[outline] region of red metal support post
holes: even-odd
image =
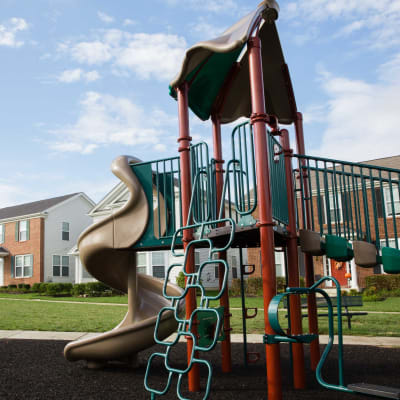
[[[222,193],[223,189],[223,176],[224,172],[223,167],[224,160],[222,158],[221,129],[220,121],[218,117],[213,115],[212,117],[213,129],[213,143],[214,157],[216,164],[216,198],[217,212],[220,208],[221,204],[223,205]],[[225,340],[221,343],[222,361],[222,372],[231,372],[231,353],[230,320],[229,297],[228,288],[226,288],[225,292],[220,299],[220,304],[224,309],[224,326]],[[221,291],[223,280],[223,276],[225,269],[219,264],[219,288]],[[226,260],[226,251],[219,253],[219,258]],[[221,215],[224,217],[224,208]]]
[[[181,178],[182,198],[182,213],[184,226],[189,225],[190,221],[188,219],[191,196],[190,156],[190,143],[192,139],[189,135],[188,89],[188,84],[185,82],[182,86],[177,89],[178,99],[179,133],[178,141],[179,145]],[[200,390],[199,369],[198,364],[194,364],[188,374],[189,390],[193,392]],[[193,311],[197,308],[196,299],[196,294],[195,289],[191,288],[186,296],[186,319],[189,319]],[[186,271],[190,273],[194,272],[194,248],[191,247],[187,259]],[[184,251],[186,251],[188,245],[193,238],[193,231],[186,228],[183,232],[183,243]],[[191,337],[187,337],[187,353],[188,363],[189,365],[193,346],[193,341]]]
[[[269,174],[268,155],[268,147],[265,124],[268,120],[265,107],[263,75],[261,53],[261,40],[257,37],[251,37],[248,42],[250,86],[252,109],[251,121],[253,125],[256,161],[257,191],[258,201],[262,272],[263,286],[265,334],[275,334],[270,325],[268,317],[268,307],[271,300],[276,294],[276,274],[274,252],[274,235],[273,228],[271,195]],[[279,344],[266,344],[266,359],[267,373],[268,395],[268,400],[280,400],[282,397],[282,391],[280,357],[280,349]]]
[[[314,293],[307,296],[308,308],[308,321],[310,333],[318,334],[318,324],[316,298]],[[297,153],[301,155],[305,155],[305,145],[303,127],[303,120],[301,112],[297,112],[295,124],[295,128],[297,147]],[[309,287],[313,285],[315,281],[314,278],[313,256],[309,254],[305,254],[305,258],[306,286]],[[310,353],[311,369],[315,371],[320,358],[319,338],[310,343]],[[307,176],[303,173],[302,166],[304,165],[304,161],[299,160],[299,179],[303,179],[304,195],[308,200],[310,195],[308,187]],[[306,200],[305,209],[305,214],[302,215],[303,228],[307,228],[311,226],[310,202]]]
[[[288,281],[289,287],[299,287],[299,277],[298,254],[297,240],[296,219],[295,203],[292,166],[292,151],[290,147],[289,135],[288,130],[284,129],[280,131],[280,142],[284,153],[285,173],[287,191],[288,209],[289,223],[288,228],[289,234],[289,238],[287,242]],[[304,349],[302,343],[292,343],[293,365],[293,375],[294,387],[297,389],[302,389],[306,387],[306,383],[304,363]],[[302,335],[302,328],[301,305],[299,295],[292,295],[289,297],[290,305],[290,317],[291,335]]]

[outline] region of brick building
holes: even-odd
[[[76,193],[43,200],[0,209],[0,287],[12,284],[31,284],[39,282],[74,282],[74,265],[70,262],[68,252],[76,242],[79,235],[92,221],[87,215],[95,203],[83,193]]]

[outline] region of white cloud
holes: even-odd
[[[108,24],[109,24],[115,21],[114,17],[110,16],[104,12],[98,11],[97,14],[100,20],[105,23]]]
[[[396,81],[384,82],[382,74],[378,83],[373,83],[325,74],[323,82],[323,88],[329,98],[324,117],[325,128],[322,134],[322,142],[320,146],[310,151],[311,154],[316,154],[332,158],[356,161],[360,161],[399,154],[400,144],[400,136],[396,134],[400,125],[400,115],[398,111],[398,94],[400,90],[400,74]],[[395,65],[399,67],[400,54],[391,61],[379,68],[380,73]]]
[[[348,36],[354,33],[362,30],[367,33],[360,43],[371,48],[385,48],[393,46],[398,46],[400,43],[399,27],[400,23],[400,0],[383,0],[379,1],[371,0],[297,0],[287,3],[282,9],[281,14],[281,18],[289,20],[298,20],[309,21],[312,23],[320,23],[329,20],[334,20],[337,26],[337,31],[334,37]]]
[[[125,20],[124,18],[123,25],[124,26],[129,26],[134,25],[137,23],[134,20],[127,18]]]
[[[65,83],[69,83],[76,82],[81,80],[85,80],[87,82],[92,82],[97,80],[100,79],[100,74],[95,70],[90,71],[86,72],[79,68],[76,69],[66,70],[61,73],[57,79],[61,82]]]
[[[25,19],[15,17],[10,19],[6,22],[4,24],[0,24],[0,46],[15,47],[15,48],[20,47],[24,44],[24,41],[17,39],[17,34],[28,29],[28,24]]]
[[[227,27],[219,25],[217,26],[211,24],[203,17],[199,17],[197,21],[193,26],[192,24],[192,31],[196,33],[197,35],[201,40],[215,38],[221,35],[221,33],[225,31]]]
[[[200,10],[205,11],[216,13],[229,13],[231,14],[236,13],[241,16],[243,13],[238,11],[243,9],[239,8],[239,4],[234,0],[172,0],[164,0],[168,5],[173,6],[183,6],[192,8],[196,10]]]
[[[56,138],[47,143],[50,148],[58,152],[75,152],[83,154],[89,154],[100,147],[115,144],[130,146],[140,146],[145,147],[154,146],[159,151],[166,151],[165,136],[166,132],[155,122],[160,115],[167,121],[167,114],[157,110],[146,114],[143,109],[127,98],[92,92],[87,92],[80,102],[80,113],[76,121],[68,126],[55,129],[49,132]],[[169,118],[171,125],[173,119]]]
[[[59,51],[70,55],[76,61],[82,64],[93,65],[98,65],[110,63],[113,72],[119,75],[123,75],[127,72],[134,72],[139,78],[146,79],[154,78],[160,80],[169,80],[173,78],[179,69],[187,45],[186,41],[183,37],[171,34],[166,34],[162,33],[154,34],[138,33],[134,34],[115,29],[109,29],[101,32],[95,40],[91,41],[84,41],[76,43],[66,42],[62,43],[58,46]]]
[[[116,57],[115,62],[117,66],[130,69],[137,73],[138,76],[144,79],[155,78],[161,80],[169,80],[173,78],[179,69],[186,47],[186,43],[185,39],[176,35],[168,34],[151,34],[139,33],[134,35],[124,48],[120,49]]]
[[[81,63],[85,63],[90,65],[97,64],[102,64],[108,61],[112,58],[111,49],[109,44],[98,41],[91,42],[82,42],[78,43],[71,48],[70,51],[73,59]]]
[[[20,186],[13,184],[4,183],[0,183],[0,208],[11,206],[16,204],[20,204],[24,202],[24,196],[26,196],[26,191],[22,185]]]

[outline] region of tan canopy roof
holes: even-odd
[[[186,81],[190,83],[189,96],[189,105],[193,112],[202,120],[207,120],[213,112],[218,112],[222,123],[229,123],[241,117],[249,117],[251,113],[248,58],[246,49],[244,56],[239,58],[258,20],[263,19],[260,28],[259,36],[262,42],[262,53],[265,93],[267,112],[276,115],[281,123],[291,124],[295,118],[296,108],[288,70],[283,55],[275,23],[278,16],[279,8],[275,0],[264,0],[257,9],[240,20],[216,39],[200,42],[188,49],[185,55],[180,72],[170,85],[170,94],[176,98],[176,88]],[[225,89],[229,80],[229,87],[226,97]]]

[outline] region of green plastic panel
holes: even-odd
[[[243,48],[243,46],[234,51],[227,53],[214,53],[206,60],[205,64],[201,64],[188,75],[185,80],[191,83],[189,91],[189,106],[194,113],[202,120],[207,120],[210,116],[214,103],[233,65],[237,59]],[[170,87],[170,95],[176,99],[177,97],[176,91]]]
[[[396,274],[400,273],[400,250],[399,250],[395,248],[383,247],[382,250],[382,262],[384,270],[385,273],[392,274]]]
[[[215,335],[215,330],[218,324],[218,318],[221,322],[221,330],[218,337],[217,341],[222,341],[226,338],[223,329],[224,307],[216,307],[217,314],[206,309],[204,310],[200,310],[197,314],[198,324],[198,335],[199,333],[198,345],[201,347],[210,347],[213,343]]]
[[[325,235],[325,244],[326,256],[335,260],[340,261],[349,261],[353,258],[354,254],[351,244],[344,238],[339,236],[331,235]]]
[[[145,163],[143,164],[135,164],[131,166],[133,171],[139,180],[144,190],[149,206],[150,211],[148,224],[145,232],[140,240],[132,247],[137,248],[168,247],[172,244],[172,238],[175,231],[173,224],[173,217],[171,212],[174,208],[173,178],[170,173],[164,173],[154,174],[152,170],[152,163]],[[160,216],[160,218],[167,219],[165,234],[161,237],[157,238],[154,233],[154,219],[159,217],[153,211],[153,187],[156,188],[164,199],[166,207],[167,214]],[[172,179],[172,184],[168,184]]]

